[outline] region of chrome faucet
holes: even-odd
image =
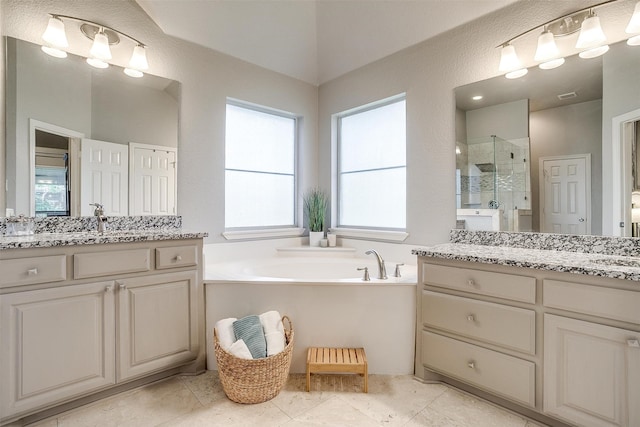
[[[385,263],[381,256],[379,255],[377,251],[373,250],[369,250],[364,253],[367,255],[373,254],[376,256],[379,270],[378,279],[387,279],[388,277],[387,278]]]
[[[105,230],[105,224],[108,220],[108,219],[104,214],[104,206],[98,203],[93,203],[89,205],[91,206],[95,206],[94,212],[94,216],[98,217],[97,218],[97,230],[100,234],[104,232]]]

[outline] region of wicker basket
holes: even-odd
[[[291,321],[286,315],[281,318],[289,325],[285,330],[286,346],[282,352],[265,358],[255,359],[240,359],[224,350],[220,345],[216,330],[214,327],[214,345],[219,375],[224,392],[230,400],[240,403],[247,404],[261,403],[274,398],[281,390],[288,378],[292,357],[294,338],[293,326]]]

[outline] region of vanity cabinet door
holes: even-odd
[[[117,377],[119,381],[139,376],[154,371],[177,365],[196,358],[199,349],[197,320],[198,316],[196,300],[197,284],[197,271],[189,271],[177,273],[160,274],[117,281],[118,303],[118,325],[119,339]]]
[[[637,404],[640,400],[640,333],[628,330],[548,314],[544,315],[544,411],[548,414],[582,426],[640,426],[640,409]]]
[[[0,369],[0,412],[3,418],[66,400],[115,384],[115,318],[114,281],[103,282],[0,295],[2,333],[0,337],[1,354]]]

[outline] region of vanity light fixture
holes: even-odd
[[[93,42],[86,61],[90,65],[97,68],[107,68],[112,59],[111,46],[119,44],[122,38],[127,39],[134,43],[133,52],[128,65],[124,70],[125,74],[138,78],[144,75],[143,70],[147,70],[149,66],[146,57],[146,45],[126,34],[100,24],[71,16],[51,14],[47,27],[42,37],[45,43],[41,49],[46,53],[54,57],[63,58],[67,56],[66,50],[69,46],[66,35],[64,20],[80,23],[80,32]]]
[[[499,71],[503,72],[507,78],[517,78],[526,74],[526,68],[523,69],[517,58],[513,42],[534,31],[542,28],[542,32],[538,38],[537,48],[533,59],[538,63],[539,68],[546,70],[556,68],[564,64],[565,59],[557,47],[555,38],[567,36],[579,32],[578,38],[575,47],[580,50],[579,57],[587,59],[602,55],[608,51],[609,47],[606,43],[606,37],[600,24],[600,19],[596,14],[595,9],[619,0],[609,0],[547,22],[542,25],[523,32],[498,46],[501,50],[501,56]],[[627,43],[633,46],[640,45],[640,2],[638,2],[626,30],[627,34],[637,34],[628,39]]]
[[[640,45],[640,0],[636,5],[632,16],[625,30],[626,34],[637,34],[627,40],[627,44],[631,46],[636,46]]]

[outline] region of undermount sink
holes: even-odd
[[[634,258],[628,257],[626,258],[607,258],[597,259],[593,260],[594,263],[606,265],[610,266],[629,267],[640,268],[640,258]]]

